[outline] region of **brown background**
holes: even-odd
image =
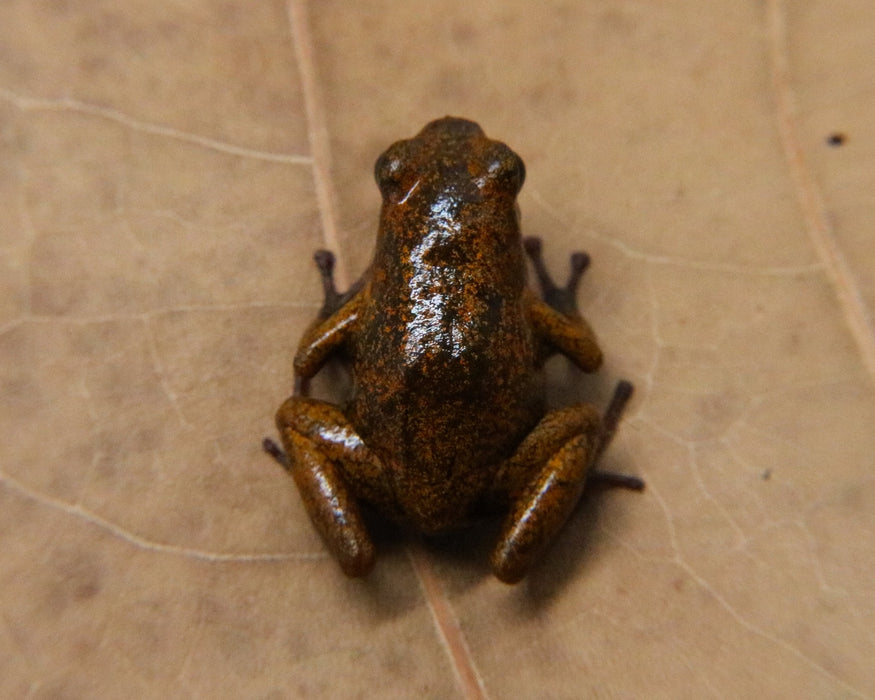
[[[0,691],[2,697],[113,697],[875,698],[875,333],[875,198],[875,4],[858,0],[503,2],[276,1],[6,0],[0,5]],[[367,582],[344,580],[310,527],[289,478],[259,451],[277,405],[290,392],[292,351],[321,296],[310,252],[325,245],[339,251],[343,281],[356,277],[370,257],[378,200],[370,168],[383,147],[447,113],[474,119],[525,157],[529,177],[521,197],[525,231],[545,238],[550,266],[561,273],[569,250],[586,249],[595,261],[581,288],[581,304],[607,351],[606,367],[573,389],[602,405],[617,377],[630,377],[639,389],[605,465],[645,476],[645,494],[614,492],[587,499],[541,567],[515,589],[487,575],[488,529],[439,547],[387,532],[377,568]],[[847,136],[841,147],[826,143],[835,131]],[[553,378],[568,383],[561,362]]]

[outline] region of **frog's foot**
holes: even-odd
[[[361,516],[357,495],[369,496],[368,490],[377,490],[381,484],[382,468],[376,457],[370,453],[340,410],[332,404],[303,397],[291,397],[277,411],[276,421],[286,453],[282,452],[273,441],[265,441],[264,448],[292,474],[311,520],[342,569],[349,577],[365,576],[375,563],[375,548]]]
[[[603,426],[602,438],[594,458],[596,464],[613,438],[624,410],[634,390],[633,384],[626,380],[621,380],[617,384],[612,398],[606,410],[602,420]],[[604,487],[617,487],[640,491],[645,488],[645,483],[641,478],[629,475],[593,470],[588,477],[588,483]]]
[[[319,320],[327,318],[341,308],[362,286],[362,279],[358,280],[346,291],[341,293],[337,290],[334,278],[335,256],[330,250],[321,249],[314,252],[314,260],[319,270],[323,289],[323,303],[318,316]]]
[[[510,509],[491,560],[494,573],[502,582],[513,583],[519,581],[553,540],[578,503],[588,476],[593,476],[598,483],[637,489],[643,488],[643,482],[636,478],[604,472],[592,472],[592,466],[606,447],[616,429],[623,407],[631,394],[631,384],[621,381],[603,420],[592,406],[581,404],[549,412],[525,439],[516,452],[502,467],[497,477],[496,489],[507,496],[510,502]]]
[[[590,263],[590,257],[585,252],[574,252],[570,258],[570,273],[565,285],[559,288],[547,270],[543,259],[541,239],[536,237],[528,237],[523,240],[524,248],[532,263],[544,301],[553,308],[567,316],[579,316],[576,298],[577,291],[580,280]]]

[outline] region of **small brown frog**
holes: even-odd
[[[487,138],[475,122],[449,117],[431,122],[414,138],[395,143],[376,161],[375,174],[383,199],[374,259],[362,278],[346,293],[338,293],[332,278],[334,256],[326,250],[316,254],[325,290],[324,309],[302,338],[294,360],[295,392],[279,409],[275,419],[288,457],[268,438],[263,446],[291,471],[312,521],[347,576],[365,576],[374,564],[375,550],[359,508],[365,502],[393,520],[429,535],[462,528],[481,515],[501,509],[507,514],[491,562],[496,577],[507,583],[519,581],[561,528],[579,500],[586,480],[641,490],[642,480],[592,469],[611,438],[633,387],[621,380],[603,419],[595,408],[583,403],[547,412],[545,404],[543,366],[549,355],[561,352],[586,373],[596,371],[603,359],[592,330],[576,310],[576,286],[589,261],[584,253],[572,255],[572,273],[566,287],[556,287],[544,269],[539,239],[522,239],[516,197],[526,176],[522,159],[503,143]],[[353,380],[351,399],[343,407],[308,397],[309,381],[333,355],[348,360]],[[525,252],[532,259],[545,301],[526,286]]]

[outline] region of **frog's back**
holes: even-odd
[[[376,178],[384,197],[377,246],[365,288],[352,356],[355,385],[350,416],[357,430],[390,471],[398,504],[421,529],[433,532],[461,522],[466,508],[487,489],[499,462],[510,455],[543,412],[539,368],[525,304],[525,264],[515,198],[526,174],[521,159],[504,144],[487,138],[475,123],[448,117],[429,124],[415,138],[395,143],[376,162]]]
[[[409,281],[374,294],[362,310],[362,330],[354,355],[355,390],[350,415],[357,430],[389,469],[400,508],[424,531],[436,531],[464,522],[464,512],[489,486],[500,461],[510,455],[543,413],[541,375],[520,287],[507,288],[494,282],[486,271],[456,267],[402,272],[400,279]]]

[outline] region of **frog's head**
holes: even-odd
[[[375,177],[386,205],[429,204],[448,197],[460,205],[488,204],[490,209],[495,206],[512,206],[525,178],[525,167],[520,157],[505,144],[488,138],[476,122],[454,117],[446,117],[428,123],[414,138],[395,142],[376,160]]]
[[[476,288],[491,288],[506,296],[521,290],[525,280],[525,266],[516,198],[525,178],[525,169],[521,158],[503,143],[488,138],[476,123],[463,119],[448,117],[428,123],[414,138],[396,142],[381,155],[375,164],[375,177],[384,197],[373,267],[375,280],[409,290],[427,279],[426,287],[434,293],[446,294],[446,281],[464,279],[456,272],[465,271],[467,281],[477,278]],[[434,268],[441,268],[443,277],[432,274]]]

